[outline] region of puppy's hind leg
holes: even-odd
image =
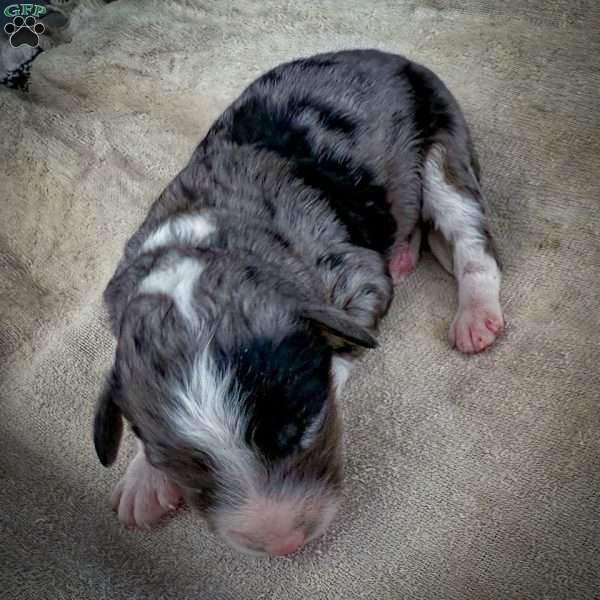
[[[501,277],[481,202],[479,183],[471,166],[472,162],[469,148],[462,149],[456,141],[451,138],[445,143],[435,143],[428,152],[423,169],[423,219],[432,221],[435,231],[429,238],[432,249],[444,267],[455,274],[458,285],[458,312],[451,326],[449,336],[450,343],[462,352],[469,353],[482,351],[492,344],[503,328],[503,318],[499,298]],[[451,251],[452,265],[449,259]]]

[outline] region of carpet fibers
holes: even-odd
[[[258,599],[589,600],[600,598],[600,141],[598,100],[600,89],[600,5],[597,1],[435,0],[289,2],[285,0],[220,2],[119,0],[83,15],[71,42],[44,52],[33,62],[29,94],[0,88],[0,597],[10,599]],[[119,526],[107,500],[133,449],[130,437],[114,469],[104,470],[95,459],[90,437],[93,404],[115,349],[100,299],[123,245],[163,186],[178,172],[213,119],[258,74],[281,61],[323,50],[371,46],[406,55],[433,68],[457,95],[473,128],[504,267],[503,301],[507,333],[491,351],[470,358],[450,350],[445,337],[456,307],[455,284],[428,254],[397,292],[391,311],[382,325],[381,346],[367,355],[354,372],[341,407],[345,424],[347,471],[344,506],[328,534],[289,559],[257,559],[238,555],[214,537],[197,516],[184,511],[153,532],[130,532]]]

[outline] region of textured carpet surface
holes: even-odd
[[[600,258],[599,3],[568,0],[317,2],[120,1],[83,16],[72,42],[44,53],[33,64],[30,96],[0,89],[0,597],[14,599],[360,599],[592,599],[600,597]],[[428,255],[397,292],[391,312],[383,323],[380,348],[370,353],[354,372],[343,405],[347,445],[347,477],[343,510],[326,536],[290,559],[264,560],[240,556],[215,539],[198,517],[184,512],[151,534],[122,530],[108,505],[109,494],[132,452],[131,439],[112,471],[98,465],[91,446],[90,423],[98,386],[115,350],[99,300],[126,240],[164,185],[175,175],[216,115],[257,75],[280,61],[319,51],[348,47],[376,47],[404,54],[435,69],[459,98],[473,127],[504,265],[503,301],[508,325],[505,338],[487,354],[469,358],[450,351],[445,336],[456,306],[454,283]]]

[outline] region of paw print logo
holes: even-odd
[[[30,15],[25,18],[21,16],[14,16],[12,23],[5,24],[4,29],[5,33],[10,36],[9,41],[10,45],[14,48],[24,45],[34,48],[38,46],[39,42],[39,35],[43,34],[45,30],[45,26],[37,21],[33,16]]]

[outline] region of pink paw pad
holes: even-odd
[[[492,309],[475,307],[475,308],[460,309],[452,324],[449,334],[449,339],[452,346],[465,353],[475,353],[483,351],[491,345],[502,332],[503,324],[502,313],[497,309]]]
[[[498,337],[502,331],[502,318],[489,318],[485,320],[485,324],[488,330]]]
[[[405,277],[415,269],[417,262],[417,253],[408,246],[404,246],[395,251],[395,252],[389,260],[389,268],[390,274],[394,282],[396,283]]]

